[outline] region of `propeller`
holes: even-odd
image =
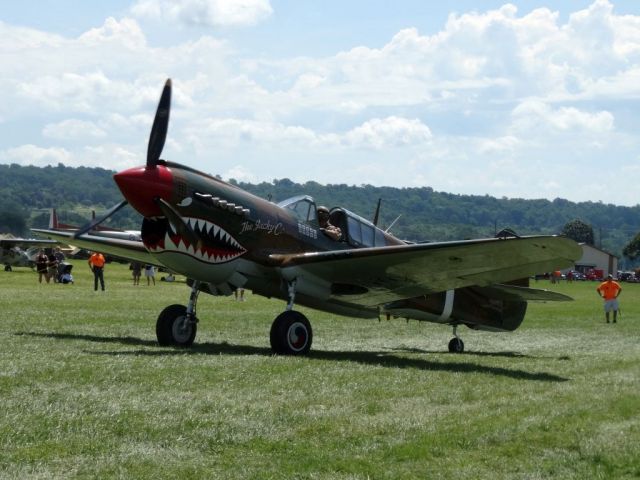
[[[155,168],[160,158],[166,139],[168,128],[170,109],[172,84],[171,79],[167,79],[164,86],[159,102],[150,134],[147,153],[147,158],[146,169]],[[88,232],[106,220],[126,205],[128,204],[128,200],[123,200],[110,209],[105,214],[98,218],[94,218],[87,224],[75,232],[74,239]]]
[[[147,168],[154,168],[158,162],[164,146],[167,134],[170,110],[172,84],[171,79],[167,79],[159,102],[150,135],[147,154]]]
[[[84,226],[80,228],[74,233],[73,238],[77,238],[91,230],[121,209],[128,204],[128,200],[123,200],[114,206],[103,215],[101,217],[97,218],[94,217],[91,221]]]

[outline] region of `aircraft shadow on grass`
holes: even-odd
[[[329,351],[313,350],[308,358],[313,359],[350,362],[394,368],[409,368],[428,371],[441,371],[455,373],[481,373],[523,380],[553,382],[564,382],[570,379],[543,372],[528,372],[523,370],[458,362],[440,362],[423,359],[407,358],[384,352],[364,351]],[[273,356],[272,349],[247,345],[236,345],[225,342],[219,343],[209,342],[194,344],[190,349],[176,348],[159,348],[156,340],[147,340],[134,337],[107,337],[83,334],[24,332],[16,332],[15,336],[26,336],[64,340],[75,340],[99,343],[146,347],[157,347],[153,350],[100,351],[84,350],[85,353],[96,355],[110,355],[155,356],[204,354],[205,355],[252,355]],[[483,352],[468,352],[464,356],[486,356],[491,355],[513,357],[526,357],[513,352],[490,354]],[[421,351],[418,349],[397,350],[397,351],[427,353],[450,356],[450,353]]]

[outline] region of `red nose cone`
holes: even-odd
[[[146,217],[161,216],[162,213],[154,199],[160,197],[167,201],[171,200],[173,189],[173,175],[168,167],[160,165],[153,167],[137,167],[120,172],[114,175],[114,179],[127,201],[139,212]]]

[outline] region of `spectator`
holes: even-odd
[[[147,279],[147,281],[148,287],[151,283],[152,280],[155,287],[155,267],[152,265],[147,264],[145,267],[145,275]]]
[[[597,288],[596,290],[600,296],[604,299],[604,307],[606,323],[610,323],[610,311],[613,311],[613,323],[617,323],[617,316],[619,308],[619,304],[617,299],[620,294],[622,289],[618,283],[614,281],[612,275],[609,274],[606,281],[602,282]]]
[[[139,285],[139,283],[141,275],[141,271],[142,267],[140,262],[135,261],[131,263],[130,268],[132,271],[133,281],[133,285]]]
[[[39,283],[42,283],[43,276],[47,283],[49,283],[48,267],[49,259],[45,253],[43,249],[40,249],[35,259],[36,269],[38,273],[38,279]]]
[[[98,291],[98,282],[100,282],[102,292],[105,291],[104,272],[105,258],[101,253],[97,252],[93,252],[89,258],[88,263],[94,275],[94,291]]]

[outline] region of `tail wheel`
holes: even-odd
[[[306,317],[299,312],[291,310],[281,313],[273,322],[270,333],[270,341],[273,352],[278,354],[291,355],[306,355],[309,351],[311,347],[313,335],[310,323]]]
[[[191,321],[186,321],[186,306],[175,304],[167,307],[161,312],[157,320],[156,327],[156,332],[158,343],[162,346],[168,346],[189,347],[193,344],[197,331],[197,317],[192,317]]]
[[[449,352],[454,353],[462,353],[464,350],[464,342],[459,338],[456,337],[451,339],[448,346]]]

